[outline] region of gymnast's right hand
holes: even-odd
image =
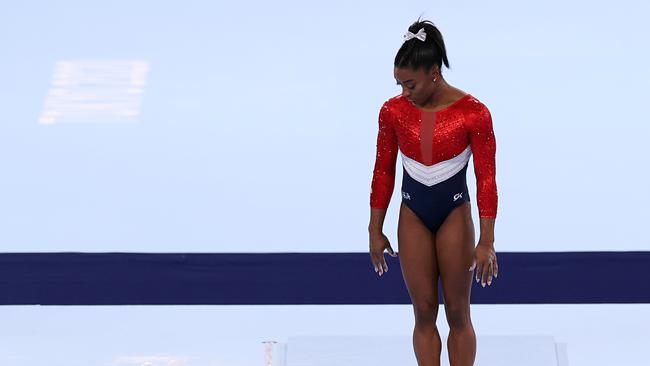
[[[397,257],[397,253],[394,252],[387,237],[382,233],[375,233],[370,235],[370,253],[371,261],[374,267],[375,271],[381,276],[384,272],[388,272],[388,267],[385,261],[383,253],[386,248],[390,256]]]

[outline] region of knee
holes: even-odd
[[[469,306],[467,305],[458,306],[452,305],[446,305],[445,309],[447,321],[450,329],[458,329],[467,327],[471,323],[470,317]]]
[[[417,325],[435,325],[437,317],[439,305],[437,301],[421,301],[413,304],[414,307],[415,319]]]

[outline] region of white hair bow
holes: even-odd
[[[407,31],[407,32],[404,36],[405,41],[407,41],[413,38],[416,38],[422,41],[425,41],[426,37],[425,29],[423,28],[421,28],[418,32],[417,34],[411,33],[413,32]]]

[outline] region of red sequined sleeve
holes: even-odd
[[[481,103],[477,103],[476,108],[472,108],[468,114],[466,120],[473,157],[474,170],[476,178],[477,196],[477,201],[479,217],[484,218],[496,218],[498,199],[496,180],[496,142],[493,130],[491,115],[487,107]]]
[[[398,148],[397,139],[393,124],[394,118],[392,113],[386,103],[384,103],[379,113],[378,124],[378,130],[376,150],[376,157],[371,185],[370,202],[371,208],[376,208],[387,209],[394,189],[395,180],[396,164]]]

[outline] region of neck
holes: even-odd
[[[440,105],[445,103],[446,97],[449,93],[450,87],[444,79],[440,78],[436,84],[437,84],[431,95],[427,100],[422,106],[422,108],[430,109],[434,109]]]

